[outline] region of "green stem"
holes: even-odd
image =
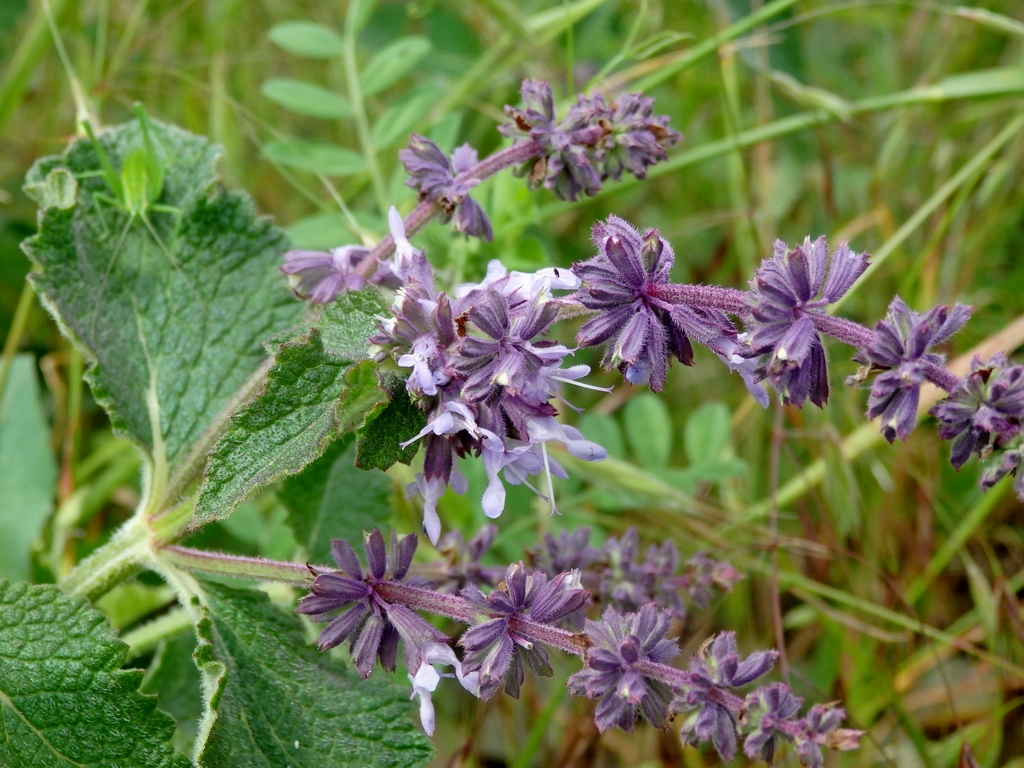
[[[146,522],[142,507],[133,518],[115,533],[112,539],[75,567],[59,585],[68,595],[85,597],[93,602],[126,578],[138,571],[149,555],[151,531]]]
[[[0,364],[0,397],[2,397],[14,357],[19,347],[33,303],[35,293],[30,283],[26,281],[17,306],[11,327],[4,345],[2,360]]]
[[[165,614],[123,635],[120,639],[129,646],[128,661],[150,652],[156,648],[160,641],[175,637],[193,626],[193,620],[188,611],[180,607],[171,610]]]
[[[386,216],[388,209],[388,197],[383,177],[377,159],[377,151],[374,144],[363,101],[356,58],[356,21],[354,14],[361,4],[352,2],[349,6],[349,10],[344,30],[344,52],[343,57],[345,74],[349,99],[353,107],[358,137],[365,160],[378,206],[382,215]]]
[[[184,570],[251,580],[270,581],[307,587],[312,583],[315,577],[314,571],[325,571],[330,569],[306,564],[277,561],[262,558],[231,555],[221,553],[204,551],[178,546],[163,546],[158,551],[158,558]]]

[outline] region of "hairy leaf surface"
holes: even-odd
[[[82,766],[92,768],[184,768],[189,762],[173,752],[170,742],[175,727],[172,719],[156,710],[157,698],[139,694],[142,671],[118,669],[127,655],[127,646],[118,640],[105,617],[84,599],[66,596],[55,586],[37,586],[0,580],[0,765],[10,768]]]
[[[257,768],[275,768],[286,765],[296,768],[362,768],[366,766],[411,768],[425,764],[431,757],[431,746],[415,727],[411,718],[414,708],[405,689],[385,679],[360,680],[354,671],[307,645],[298,621],[271,604],[263,593],[253,590],[239,590],[210,582],[203,582],[208,605],[207,615],[198,626],[199,644],[195,657],[203,676],[209,710],[199,734],[198,764],[204,768],[234,768],[242,765]]]
[[[362,391],[346,398],[346,374],[356,360],[367,357],[367,340],[376,328],[374,316],[385,310],[382,300],[375,288],[359,293],[346,293],[326,309],[318,322],[306,335],[279,346],[263,392],[233,413],[226,430],[211,451],[192,527],[227,516],[249,493],[288,474],[294,474],[316,459],[349,421],[361,422],[361,414],[350,413],[352,402],[359,403]],[[374,385],[362,409],[367,409],[384,398]],[[345,413],[339,418],[339,400]]]
[[[37,267],[30,278],[55,320],[89,360],[88,380],[98,401],[107,409],[115,429],[145,449],[153,461],[158,484],[186,462],[201,463],[203,451],[189,453],[207,432],[216,431],[219,415],[267,356],[260,343],[274,330],[295,324],[305,310],[289,296],[277,268],[287,240],[266,218],[257,217],[249,197],[219,188],[214,167],[219,151],[202,138],[175,127],[154,122],[156,151],[167,170],[160,198],[131,214],[113,202],[115,195],[101,174],[101,160],[88,140],[77,140],[60,156],[40,159],[28,174],[27,185],[38,190],[52,174],[72,173],[77,178],[74,205],[53,196],[38,196],[45,206],[39,216],[39,233],[23,245]],[[98,139],[115,169],[120,169],[128,153],[144,145],[138,121],[134,121],[103,132]]]

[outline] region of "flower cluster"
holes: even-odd
[[[407,576],[417,537],[392,537],[390,550],[377,530],[364,537],[369,572],[365,574],[348,543],[334,541],[334,554],[340,571],[321,573],[297,609],[320,620],[343,608],[322,633],[319,646],[325,650],[350,637],[354,663],[365,678],[373,668],[375,655],[386,669],[393,671],[398,640],[406,644],[405,660],[426,732],[434,731],[432,696],[442,677],[434,665],[451,665],[461,685],[473,695],[487,700],[501,689],[517,698],[528,669],[539,675],[552,675],[547,649],[557,649],[581,658],[583,667],[567,680],[570,693],[597,701],[593,717],[600,732],[616,726],[630,732],[639,718],[662,728],[671,714],[685,715],[681,734],[684,742],[711,742],[725,760],[733,759],[740,738],[746,755],[771,760],[779,741],[792,742],[802,764],[821,768],[821,747],[855,749],[861,732],[840,729],[844,713],[838,708],[815,706],[800,718],[800,702],[783,683],[767,684],[742,696],[740,691],[769,673],[778,655],[773,651],[757,652],[741,661],[733,632],[709,638],[685,671],[669,664],[679,653],[678,643],[668,636],[677,613],[661,608],[654,600],[637,598],[639,604],[631,609],[607,604],[599,618],[587,618],[580,632],[564,628],[574,616],[602,599],[584,587],[578,569],[551,575],[520,563],[509,565],[499,583],[487,593],[471,582],[454,595]],[[575,533],[548,540],[546,562],[561,560],[600,562],[601,555],[588,546],[588,534]],[[416,614],[425,611],[468,626],[455,643]],[[449,539],[449,547],[461,546],[474,563],[493,538],[488,531],[468,545]],[[638,542],[634,532],[613,544],[620,564],[634,558]],[[651,548],[648,560],[678,559],[673,550]],[[451,562],[447,563],[430,571],[446,575]]]
[[[897,437],[904,441],[915,426],[920,389],[925,381],[931,381],[939,386],[948,386],[949,373],[945,370],[943,357],[927,350],[946,341],[968,321],[971,309],[957,304],[951,310],[944,306],[936,307],[923,315],[911,310],[898,295],[890,305],[887,317],[878,323],[872,342],[855,356],[855,360],[869,366],[871,372],[882,371],[874,380],[868,403],[868,418],[881,417],[883,435],[892,443]],[[957,380],[951,389],[960,387]]]
[[[413,134],[408,148],[399,151],[399,157],[409,176],[406,185],[416,190],[421,200],[430,200],[438,204],[444,221],[453,220],[452,230],[488,241],[492,240],[493,234],[490,222],[480,205],[469,196],[470,188],[480,183],[469,174],[478,164],[477,151],[467,144],[458,148],[449,159],[434,142],[422,136]]]
[[[660,391],[664,384],[670,356],[689,366],[693,363],[692,337],[722,356],[731,356],[737,349],[737,331],[727,316],[716,307],[695,307],[679,302],[664,290],[670,285],[669,274],[674,261],[673,249],[654,229],[648,230],[642,235],[621,218],[613,215],[605,223],[599,222],[593,226],[593,238],[598,251],[592,259],[573,265],[582,285],[575,298],[586,308],[595,312],[595,316],[581,326],[576,339],[581,346],[608,344],[603,362],[606,369],[618,368],[629,382],[635,384],[649,383],[652,390]]]
[[[791,249],[783,242],[775,241],[773,258],[764,261],[751,282],[750,334],[746,341],[749,356],[760,356],[757,365],[758,378],[767,379],[783,397],[785,402],[800,407],[806,398],[820,407],[828,400],[829,389],[824,349],[815,321],[824,318],[824,307],[842,297],[868,266],[866,255],[852,252],[843,242],[829,259],[825,237],[812,241],[807,237],[802,247]]]
[[[1024,450],[1024,366],[1011,364],[1004,353],[997,353],[985,364],[976,356],[961,388],[932,408],[931,413],[940,423],[940,437],[952,441],[951,462],[958,470],[974,452],[989,463],[982,477],[982,486],[988,488],[1007,474],[1016,474],[1015,486],[1018,494],[1024,497],[1024,472],[1019,472]]]
[[[380,333],[371,338],[381,357],[389,351],[400,366],[410,369],[406,387],[427,414],[427,426],[404,444],[424,440],[424,466],[411,488],[424,498],[424,528],[433,543],[441,533],[435,504],[449,485],[458,492],[465,492],[465,482],[455,463],[457,458],[480,455],[489,481],[481,503],[488,517],[500,516],[505,504],[504,480],[512,485],[526,484],[550,502],[555,512],[550,476],[567,477],[561,466],[547,454],[547,442],[561,442],[574,457],[590,461],[604,459],[605,449],[585,439],[579,431],[555,420],[557,410],[550,402],[562,383],[575,381],[590,370],[585,366],[561,367],[570,349],[542,338],[556,318],[561,304],[551,290],[575,288],[579,283],[569,270],[546,269],[530,274],[507,271],[499,262],[493,261],[483,282],[458,286],[451,297],[435,289],[431,268],[423,253],[409,246],[396,213],[392,234],[399,247],[395,260],[408,266],[398,269],[406,284],[396,293],[392,318],[382,321]],[[546,493],[535,488],[528,478],[543,473],[547,476]]]
[[[574,201],[581,195],[594,195],[601,189],[601,182],[609,178],[620,179],[623,169],[643,180],[648,167],[667,158],[666,148],[678,142],[682,135],[669,127],[667,116],[653,116],[653,100],[638,93],[628,94],[610,102],[600,93],[591,97],[579,96],[562,120],[557,119],[552,91],[547,82],[526,79],[521,86],[522,107],[504,107],[511,121],[498,129],[505,135],[537,144],[540,157],[533,157],[524,162],[517,173],[526,177],[532,189],[542,185],[563,199]]]

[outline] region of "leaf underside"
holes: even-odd
[[[277,269],[287,245],[285,236],[265,218],[258,217],[248,196],[219,188],[214,167],[219,151],[204,139],[177,128],[154,121],[157,150],[166,166],[165,181],[158,208],[132,214],[103,199],[115,196],[101,175],[98,154],[86,139],[75,140],[62,155],[39,159],[28,174],[27,185],[42,185],[50,174],[71,172],[78,180],[75,204],[61,208],[53,198],[39,215],[39,233],[23,245],[36,267],[30,279],[58,323],[91,363],[87,378],[98,401],[107,409],[116,430],[145,449],[157,464],[173,473],[228,401],[265,359],[262,341],[276,329],[296,324],[304,310],[289,294]],[[117,169],[129,152],[143,144],[137,120],[106,130],[98,139]]]

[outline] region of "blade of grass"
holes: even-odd
[[[636,82],[633,87],[646,92],[679,73],[706,58],[715,54],[720,46],[737,38],[775,16],[784,12],[796,4],[799,0],[774,0],[755,12],[743,17],[711,37],[687,50],[678,58],[657,71]]]
[[[389,206],[389,200],[384,179],[377,158],[377,151],[374,144],[363,100],[356,57],[356,28],[357,20],[354,13],[359,7],[359,3],[350,3],[343,34],[345,43],[344,48],[343,61],[349,100],[353,106],[356,126],[362,152],[367,165],[375,198],[381,216],[386,217]]]
[[[0,79],[0,130],[2,130],[19,104],[32,76],[50,44],[50,34],[45,14],[42,6],[38,6],[18,45],[6,66]],[[61,19],[66,4],[65,0],[51,0],[50,9],[55,19]]]
[[[850,115],[864,114],[917,104],[934,104],[957,99],[986,96],[1024,94],[1024,68],[1008,67],[1002,69],[981,71],[946,79],[935,85],[918,87],[878,97],[870,97],[850,103]],[[787,117],[739,133],[735,138],[710,141],[675,155],[665,162],[652,167],[647,174],[649,179],[661,177],[728,154],[736,150],[795,134],[836,121],[837,115],[826,110],[811,110]],[[593,197],[600,198],[624,191],[644,182],[631,177],[606,186]],[[572,209],[573,203],[557,202],[542,206],[539,211],[540,219],[548,219]],[[963,86],[963,79],[970,75],[986,75],[974,82],[973,90]]]
[[[988,142],[952,177],[945,183],[901,226],[897,232],[872,254],[870,265],[847,292],[841,298],[829,305],[827,311],[833,315],[853,293],[867,282],[880,267],[906,240],[912,233],[929,219],[935,211],[963,185],[969,181],[976,178],[984,168],[1001,149],[1012,140],[1021,136],[1021,132],[1024,127],[1024,113],[1020,113],[1012,120],[994,137]]]
[[[1010,483],[1001,483],[994,487],[974,505],[949,537],[935,553],[923,571],[909,586],[904,597],[912,605],[918,603],[936,577],[942,572],[952,559],[973,535],[996,507],[1010,487]]]

